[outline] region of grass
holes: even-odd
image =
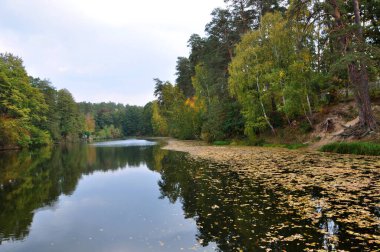
[[[328,144],[321,147],[320,151],[325,152],[331,152],[343,154],[347,154],[366,155],[379,156],[380,154],[380,144],[373,143],[369,142],[337,142],[329,144]]]
[[[284,148],[294,150],[292,149],[297,149],[309,146],[306,144],[299,143],[287,144],[274,144],[266,143],[264,139],[257,139],[254,141],[249,141],[248,139],[238,140],[235,139],[231,141],[233,142],[229,142],[228,141],[229,145],[236,146],[252,146],[267,147],[271,147]],[[226,144],[221,144],[227,141],[216,141],[221,143],[217,144],[214,142],[213,144],[216,145],[228,145]]]
[[[296,149],[302,148],[307,146],[309,145],[305,144],[298,143],[296,144],[264,144],[263,147],[275,147],[291,149],[291,150]]]
[[[230,141],[215,141],[211,144],[219,146],[230,145]]]

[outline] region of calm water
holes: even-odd
[[[260,182],[241,177],[224,167],[206,163],[192,163],[181,153],[161,150],[159,146],[147,141],[139,140],[128,140],[86,145],[76,145],[43,149],[33,152],[0,152],[0,251],[195,251],[255,251],[270,248],[276,251],[298,251],[306,248],[335,249],[336,243],[330,238],[340,234],[340,249],[351,249],[352,245],[347,237],[340,233],[341,227],[331,219],[325,219],[313,227],[310,222],[283,210],[279,203],[275,193],[262,187]],[[287,238],[280,242],[273,240],[269,235],[273,227],[277,227],[279,233]]]

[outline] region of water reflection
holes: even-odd
[[[274,184],[270,188],[260,180],[247,177],[226,166],[203,162],[194,162],[182,153],[161,150],[159,146],[126,146],[121,143],[107,143],[99,146],[79,145],[71,145],[42,149],[32,152],[3,152],[0,156],[0,244],[6,245],[13,242],[34,239],[30,230],[39,212],[45,212],[44,222],[49,222],[55,215],[45,210],[53,210],[60,213],[61,219],[71,223],[71,226],[60,226],[65,236],[70,235],[71,242],[61,241],[60,248],[53,251],[73,251],[73,245],[79,251],[103,248],[108,251],[117,245],[124,250],[133,244],[133,251],[170,251],[189,250],[212,251],[253,251],[270,250],[274,251],[329,250],[378,250],[377,244],[361,244],[351,236],[349,232],[360,232],[347,224],[338,222],[333,216],[325,216],[326,207],[321,200],[325,192],[319,187],[313,187],[299,193],[289,193],[279,184]],[[290,205],[305,195],[310,195],[314,204],[314,215],[321,217],[314,219],[300,215],[295,205]],[[132,178],[128,172],[141,170],[142,166],[148,173],[140,173]],[[76,226],[85,215],[88,220],[87,226],[80,227]],[[39,244],[31,243],[39,251],[51,251],[51,248],[40,249]],[[70,213],[72,206],[79,203],[84,205],[73,209],[76,213]],[[98,209],[87,206],[86,202],[94,204]],[[103,242],[95,243],[94,238],[100,239],[101,235]],[[44,230],[43,235],[51,235],[48,230]],[[294,199],[289,201],[283,201],[284,197]],[[108,175],[113,173],[117,174],[116,178]],[[78,187],[78,181],[82,181],[82,187]],[[26,248],[17,251],[30,251]],[[51,240],[61,236],[57,234]]]
[[[104,171],[117,170],[126,167],[138,167],[141,165],[146,165],[151,168],[154,161],[152,157],[153,148],[142,147],[106,148],[96,147],[84,145],[67,145],[54,148],[46,148],[30,152],[25,151],[19,152],[1,152],[0,158],[0,243],[6,240],[23,240],[29,233],[29,227],[33,219],[35,209],[53,206],[61,194],[70,195],[75,191],[77,183],[83,175],[87,175],[97,171]]]
[[[167,198],[172,202],[181,201],[186,218],[195,218],[198,229],[197,239],[199,243],[206,245],[212,242],[216,243],[219,251],[258,251],[262,250],[277,251],[314,251],[320,249],[328,251],[334,251],[338,249],[353,251],[353,250],[370,251],[379,249],[376,243],[363,243],[355,239],[348,231],[354,228],[346,223],[337,223],[333,218],[325,216],[324,207],[319,201],[323,189],[316,187],[294,194],[285,190],[278,184],[270,188],[262,186],[261,181],[243,176],[228,167],[208,163],[190,162],[177,153],[168,153],[163,162],[163,167],[159,184],[162,198]],[[321,216],[317,222],[312,218],[300,215],[296,205],[289,205],[289,202],[298,202],[306,193],[316,202],[314,215]],[[292,199],[286,202],[282,200],[285,197]]]

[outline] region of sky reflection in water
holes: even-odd
[[[262,181],[243,176],[229,167],[208,163],[191,161],[182,153],[161,150],[159,145],[139,140],[126,140],[109,142],[92,145],[80,145],[64,146],[30,152],[4,152],[0,157],[0,251],[213,251],[254,251],[267,249],[292,251],[324,249],[358,249],[367,249],[365,244],[361,245],[346,233],[347,224],[337,222],[333,217],[323,217],[324,208],[320,205],[315,204],[315,214],[322,215],[321,221],[316,223],[298,214],[293,207],[279,200],[279,196],[288,194],[279,185],[276,189],[263,187]],[[317,187],[307,192],[302,192],[294,197],[310,194],[316,202],[322,195]],[[377,244],[373,244],[372,249],[376,249]]]

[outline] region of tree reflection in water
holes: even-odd
[[[0,242],[7,240],[23,240],[29,233],[29,228],[32,222],[35,210],[44,207],[53,207],[58,198],[61,194],[68,195],[73,193],[81,177],[92,173],[96,171],[105,171],[121,169],[125,167],[135,168],[142,164],[152,167],[154,161],[152,153],[154,148],[159,147],[128,147],[118,148],[96,147],[85,145],[73,144],[50,148],[39,149],[32,152],[25,151],[17,152],[1,152],[0,158]]]
[[[200,243],[206,245],[212,242],[216,243],[219,251],[254,251],[268,249],[276,251],[327,250],[334,250],[338,249],[349,250],[361,249],[368,250],[379,249],[376,244],[369,245],[356,240],[350,234],[344,231],[349,227],[344,223],[338,223],[332,218],[324,217],[323,208],[317,205],[314,212],[323,216],[318,223],[299,215],[295,208],[287,203],[281,201],[279,195],[288,195],[296,200],[298,196],[309,194],[316,198],[320,196],[319,188],[312,188],[310,191],[292,195],[277,185],[273,188],[264,188],[259,180],[255,180],[240,175],[235,171],[225,166],[211,163],[192,162],[185,158],[182,154],[171,152],[163,160],[163,167],[159,184],[162,198],[167,198],[172,202],[181,201],[186,218],[192,218],[196,220],[198,231],[197,238]]]
[[[379,249],[376,244],[362,244],[351,237],[346,224],[337,222],[333,216],[324,216],[323,206],[315,204],[315,215],[323,215],[318,223],[299,215],[293,205],[283,201],[281,195],[287,195],[297,200],[298,195],[285,191],[280,184],[268,188],[260,180],[243,176],[227,166],[204,162],[195,162],[182,153],[162,150],[159,146],[119,147],[99,147],[84,145],[66,145],[57,147],[42,149],[31,152],[2,152],[0,158],[0,242],[11,240],[22,240],[27,238],[35,211],[42,208],[54,208],[60,195],[71,195],[75,190],[81,177],[97,171],[113,171],[119,169],[139,167],[144,164],[152,171],[160,173],[161,177],[158,183],[162,199],[168,199],[171,203],[180,202],[182,206],[184,217],[194,219],[197,226],[196,240],[202,245],[216,244],[218,251],[254,251],[266,249],[292,251],[326,249],[361,250],[374,250]],[[302,195],[310,194],[317,203],[322,194],[316,186],[308,191],[298,192]]]

